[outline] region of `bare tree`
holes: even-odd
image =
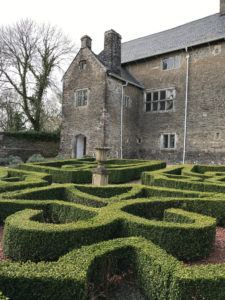
[[[51,94],[49,92],[49,95],[46,101],[45,101],[42,115],[42,119],[41,121],[43,125],[43,130],[49,132],[53,131],[55,132],[60,131],[62,119],[62,92],[59,88],[55,87],[57,88],[52,89]]]
[[[24,115],[23,111],[20,106],[18,99],[18,95],[11,89],[12,90],[1,90],[0,93],[0,130],[13,132],[23,130],[26,128],[26,122],[27,120]]]
[[[33,129],[37,131],[41,131],[41,116],[43,109],[46,93],[49,88],[54,85],[53,76],[54,72],[61,67],[64,60],[70,58],[74,50],[74,46],[70,41],[60,30],[53,26],[44,24],[40,25],[31,20],[23,20],[11,26],[5,26],[0,29],[0,80],[1,84],[11,86],[21,98],[21,106],[27,118],[32,125]]]

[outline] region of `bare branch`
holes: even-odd
[[[39,25],[31,20],[25,19],[11,26],[5,26],[0,29],[0,85],[11,86],[20,97],[21,106],[28,119],[31,123],[34,129],[38,131],[41,129],[41,114],[43,113],[44,103],[48,89],[55,86],[53,78],[56,70],[61,68],[64,61],[67,60],[74,51],[74,46],[66,36],[57,28],[48,24]]]

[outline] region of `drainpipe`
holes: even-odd
[[[184,165],[185,163],[186,154],[186,150],[187,132],[187,118],[188,100],[189,82],[189,68],[190,54],[188,52],[188,48],[184,49],[186,50],[186,83],[185,100],[185,108],[184,125],[184,132],[183,149],[183,159],[182,161]]]
[[[122,93],[121,100],[120,115],[120,158],[123,159],[123,108],[124,104],[123,106],[124,93],[124,89],[128,84],[127,80],[125,84],[122,84]]]

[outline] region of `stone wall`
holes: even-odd
[[[139,88],[129,85],[123,88],[120,80],[115,79],[111,77],[107,77],[107,88],[106,107],[107,117],[105,126],[106,130],[105,134],[106,138],[106,144],[111,148],[110,155],[113,157],[121,157],[121,121],[122,123],[122,156],[127,158],[134,157],[138,157],[138,148],[139,126],[139,103],[142,98],[142,92]],[[122,111],[121,109],[122,89],[124,89],[123,96],[130,96],[128,106],[123,104]],[[121,120],[121,112],[123,116]]]
[[[188,101],[186,162],[192,162],[217,163],[221,162],[225,163],[225,117],[224,113],[225,103],[225,42],[221,43],[193,48],[190,52],[189,80]],[[174,103],[174,110],[169,112],[145,112],[143,108],[144,104],[144,98],[142,101],[142,109],[140,109],[140,130],[142,141],[140,148],[140,156],[143,158],[163,159],[172,162],[181,162],[183,153],[185,101],[186,67],[186,53],[182,50],[181,52],[169,54],[137,63],[128,66],[130,72],[141,82],[145,85],[146,89],[156,89],[174,87],[176,88],[176,99]],[[177,138],[176,149],[168,151],[160,149],[160,137],[162,133],[175,133]],[[163,57],[173,56],[179,54],[181,57],[181,65],[178,69],[163,71],[161,67],[161,62]]]
[[[142,107],[141,103],[143,103],[143,91],[135,86],[129,85],[124,88],[124,95],[129,96],[129,101],[128,106],[124,105],[123,108],[123,157],[128,158],[140,157],[141,134],[140,127],[142,120],[139,118],[140,110]]]
[[[183,50],[127,64],[128,71],[144,86],[146,90],[175,88],[176,94],[173,110],[165,112],[159,111],[146,113],[144,91],[130,84],[124,88],[124,94],[130,97],[129,107],[123,106],[123,158],[161,159],[170,162],[181,162],[184,150],[184,132],[187,62],[187,53]],[[61,153],[70,156],[76,156],[75,150],[76,146],[76,136],[81,135],[86,137],[86,155],[93,155],[95,147],[105,145],[111,147],[111,157],[120,157],[121,145],[121,109],[122,87],[123,81],[107,74],[107,69],[91,50],[91,44],[80,49],[80,50],[64,77],[63,116],[63,126],[61,134]],[[225,41],[189,48],[188,50],[189,60],[189,76],[187,122],[186,162],[217,163],[225,163],[225,117],[224,113],[225,105]],[[74,96],[75,90],[88,88],[89,94],[87,105],[76,107]],[[162,59],[176,55],[180,56],[180,67],[170,70],[162,70]],[[168,150],[162,149],[161,140],[162,134],[176,134],[176,149]],[[86,60],[86,68],[81,70],[78,65],[82,60]]]
[[[187,138],[187,159],[190,161],[200,161],[225,163],[225,89],[225,43],[223,43],[206,47],[201,47],[190,52],[190,78],[189,93],[190,95],[188,109],[188,117],[187,121],[188,125]]]
[[[17,156],[18,156],[24,161],[26,161],[31,155],[36,154],[40,154],[45,157],[53,157],[57,156],[59,149],[59,142],[43,140],[39,139],[35,139],[26,138],[11,136],[3,132],[0,132],[0,158],[4,158],[10,155]]]
[[[104,67],[96,58],[92,51],[87,47],[81,49],[64,77],[63,96],[63,103],[62,107],[63,117],[61,136],[61,153],[72,157],[76,156],[76,137],[81,134],[86,137],[87,144],[86,145],[86,155],[93,155],[95,147],[100,146],[104,144],[104,133],[105,129],[104,124],[105,104],[106,84],[106,75]],[[77,89],[86,89],[87,87],[89,94],[88,105],[76,107],[74,94]],[[79,62],[86,60],[86,68],[82,70],[79,69]]]

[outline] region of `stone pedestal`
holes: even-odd
[[[97,168],[93,169],[92,172],[92,184],[95,185],[99,186],[103,186],[108,184],[108,172],[104,165],[103,164],[107,159],[107,153],[109,150],[109,148],[105,147],[98,147],[100,148],[96,148],[96,160],[98,163],[98,164]]]
[[[92,170],[92,184],[95,185],[99,186],[103,186],[108,184],[108,172],[104,166],[100,165],[98,165],[98,167]]]

